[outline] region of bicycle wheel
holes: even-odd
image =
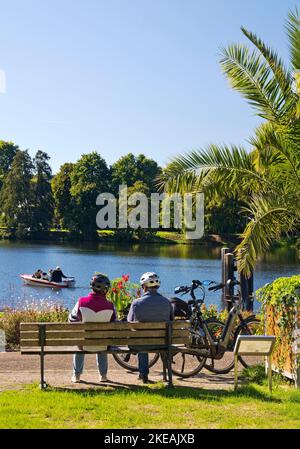
[[[172,364],[172,372],[179,377],[184,378],[192,377],[193,376],[201,371],[205,364],[206,358],[198,355],[179,352],[173,355]]]
[[[234,366],[234,356],[233,352],[234,346],[234,334],[230,339],[228,348],[224,352],[219,354],[218,358],[207,358],[207,363],[205,364],[205,368],[212,372],[216,374],[225,374],[232,370]],[[214,320],[207,320],[206,323],[209,329],[210,333],[217,342],[222,333],[225,326],[225,324],[220,321],[212,319]]]
[[[255,318],[252,318],[247,321],[247,319],[245,325],[241,325],[237,328],[235,336],[235,340],[237,339],[238,335],[260,335],[263,333],[261,327],[261,321]],[[260,364],[264,363],[264,357],[262,356],[246,356],[242,355],[244,356],[239,356],[239,360],[242,365],[246,368]]]
[[[122,367],[128,370],[133,372],[138,371],[138,359],[137,354],[133,353],[125,353],[123,354],[113,354],[113,356],[116,362]],[[159,354],[157,353],[150,353],[149,356],[149,368],[153,367],[159,359]]]

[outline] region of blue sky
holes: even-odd
[[[241,24],[256,32],[280,52],[285,59],[289,56],[284,31],[284,23],[288,10],[299,4],[296,0],[120,0],[0,0],[1,10],[0,45],[0,68],[6,73],[6,93],[0,95],[0,139],[11,140],[32,154],[39,148],[49,153],[54,173],[65,161],[76,161],[82,154],[96,149],[110,164],[128,152],[143,153],[165,164],[171,156],[215,142],[244,144],[258,120],[253,112],[239,95],[230,89],[218,65],[219,48],[231,42],[245,42],[240,29]]]

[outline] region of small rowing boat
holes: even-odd
[[[59,283],[50,281],[45,279],[36,278],[31,275],[27,274],[20,275],[26,285],[35,286],[45,287],[56,288],[71,288],[75,286],[75,278],[72,277],[68,278],[64,278],[62,282]]]

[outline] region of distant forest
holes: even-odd
[[[103,157],[95,151],[84,155],[75,163],[64,163],[60,168],[57,174],[53,175],[48,154],[39,149],[32,159],[27,150],[22,150],[12,142],[0,141],[0,204],[2,236],[17,238],[38,237],[51,230],[65,230],[84,239],[95,239],[97,235],[96,215],[99,209],[95,202],[99,193],[110,192],[118,196],[118,186],[125,183],[128,187],[128,195],[137,192],[142,192],[149,196],[153,192],[157,192],[157,177],[163,174],[164,169],[160,167],[156,161],[148,158],[142,154],[136,156],[131,153],[121,157],[113,164],[109,166]],[[215,192],[205,197],[205,221],[206,233],[224,235],[240,233],[245,226],[246,218],[241,211],[241,203],[229,192]],[[123,230],[119,238],[131,238],[133,232],[139,233],[139,239],[148,237],[146,231]]]

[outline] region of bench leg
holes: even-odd
[[[161,354],[160,354],[163,366],[163,381],[167,381],[167,361],[166,354],[162,352]]]
[[[172,351],[169,350],[167,354],[167,361],[168,379],[168,388],[173,388],[172,368]]]
[[[40,357],[40,388],[41,390],[45,389],[47,385],[44,379],[44,354],[41,354]]]

